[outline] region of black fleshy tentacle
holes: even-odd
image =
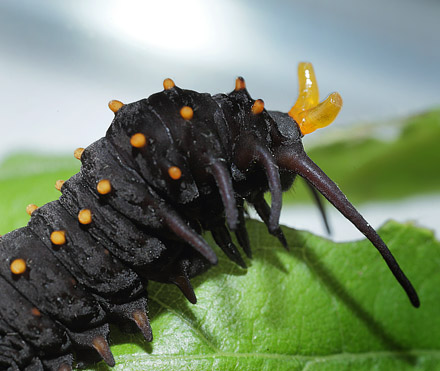
[[[270,192],[272,198],[269,219],[267,224],[269,229],[270,233],[276,235],[279,229],[279,220],[281,212],[282,202],[282,190],[278,166],[275,161],[274,157],[272,155],[267,149],[260,145],[257,145],[255,148],[257,155],[258,162],[262,165],[266,173]]]
[[[216,265],[218,261],[216,254],[205,240],[191,228],[187,225],[183,219],[176,213],[172,212],[169,210],[163,210],[161,214],[164,220],[164,222],[174,234],[189,244],[207,259],[211,264]]]
[[[235,194],[230,174],[225,164],[220,161],[215,160],[210,166],[211,171],[214,178],[219,189],[225,210],[226,218],[228,225],[231,230],[236,230],[238,223],[238,212],[235,200]]]
[[[403,272],[386,245],[377,233],[365,219],[363,218],[333,181],[303,152],[297,153],[286,150],[279,155],[279,162],[281,167],[295,172],[307,180],[321,193],[349,220],[355,225],[357,229],[365,235],[372,243],[380,253],[395,277],[407,294],[409,299],[414,307],[420,307],[420,302],[417,293],[409,280]]]

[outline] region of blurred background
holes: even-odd
[[[334,91],[339,91],[344,100],[343,111],[332,126],[307,136],[304,141],[309,154],[341,187],[375,228],[390,217],[401,221],[412,220],[439,232],[440,181],[439,174],[440,152],[436,145],[440,139],[440,3],[435,0],[373,0],[369,1],[327,0],[291,1],[174,0],[152,1],[93,0],[59,1],[1,0],[0,5],[0,99],[2,111],[0,123],[0,212],[3,216],[12,208],[24,208],[29,202],[44,203],[59,196],[55,192],[42,195],[40,187],[63,176],[69,177],[80,167],[70,155],[76,147],[84,147],[103,136],[113,117],[106,103],[111,99],[133,102],[161,90],[163,78],[172,77],[178,86],[212,94],[232,91],[236,75],[244,76],[253,98],[263,98],[268,109],[287,111],[297,98],[297,62],[310,60],[314,65],[322,98]],[[310,196],[299,188],[287,195],[286,202],[301,201],[309,203],[285,208],[282,221],[297,228],[324,233],[319,214],[310,203]],[[334,240],[359,238],[360,234],[336,212],[330,211]],[[15,218],[0,218],[0,235],[25,223],[25,216]]]

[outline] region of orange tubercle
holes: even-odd
[[[140,133],[135,133],[130,139],[130,143],[133,147],[138,148],[142,148],[146,146],[147,142],[146,137],[144,134]]]
[[[91,210],[87,209],[82,209],[78,214],[78,219],[81,224],[86,225],[91,223],[92,221],[92,215]]]
[[[110,181],[106,179],[102,179],[104,180],[100,180],[97,185],[97,189],[98,193],[104,195],[110,193],[112,188],[111,185]]]
[[[59,231],[53,231],[51,234],[50,238],[52,243],[59,246],[62,245],[64,245],[66,242],[65,232],[61,230],[57,230]]]
[[[176,166],[172,166],[168,169],[168,173],[170,177],[174,180],[177,180],[181,178],[182,173],[180,169]]]
[[[38,206],[34,204],[30,204],[26,207],[26,211],[28,215],[32,215],[33,212],[37,209],[38,209]]]
[[[253,114],[257,115],[258,114],[262,113],[264,109],[264,101],[260,99],[257,99],[252,106],[251,110]]]
[[[116,114],[119,110],[124,104],[121,101],[117,100],[111,100],[108,104],[108,106],[112,112],[113,111]]]
[[[84,152],[84,148],[80,147],[76,149],[75,149],[74,153],[74,157],[79,160],[80,160],[83,152]]]
[[[235,86],[235,91],[243,90],[246,89],[246,85],[245,81],[243,77],[239,77],[236,79]]]
[[[165,90],[168,90],[173,88],[174,86],[175,88],[175,84],[173,80],[169,78],[166,78],[163,82],[163,86]]]
[[[59,191],[61,191],[61,189],[65,181],[63,180],[57,180],[55,184],[55,188]]]
[[[19,274],[23,274],[26,270],[26,263],[24,259],[18,258],[20,259],[17,259],[13,260],[10,266],[11,271],[12,273],[17,275]]]
[[[180,111],[180,114],[183,119],[187,120],[191,120],[193,117],[193,115],[194,113],[192,108],[188,106],[183,106]]]
[[[41,313],[38,308],[34,307],[31,310],[31,314],[36,317],[40,317],[41,315]]]

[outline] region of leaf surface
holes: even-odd
[[[117,370],[286,370],[417,369],[425,370],[440,369],[440,292],[440,243],[434,239],[432,232],[408,224],[388,223],[379,231],[422,297],[420,309],[413,308],[381,258],[369,242],[335,243],[308,233],[283,228],[291,247],[290,252],[283,250],[260,223],[249,220],[248,227],[250,232],[254,255],[247,272],[231,263],[219,253],[220,264],[193,281],[199,302],[195,305],[189,304],[175,286],[153,283],[149,286],[150,312],[155,340],[150,345],[137,336],[118,334],[112,337]],[[106,365],[100,364],[98,370],[106,369]]]

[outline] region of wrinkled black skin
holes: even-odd
[[[230,238],[229,232],[233,230],[247,255],[251,255],[248,238],[244,223],[244,201],[255,206],[271,232],[287,245],[278,223],[281,190],[290,189],[297,173],[305,173],[299,166],[296,172],[289,159],[293,156],[305,156],[301,140],[302,136],[296,122],[285,113],[264,111],[256,116],[250,111],[254,101],[245,90],[212,96],[174,87],[137,102],[125,105],[118,111],[105,137],[91,145],[82,153],[82,170],[63,184],[61,198],[41,207],[32,214],[28,226],[9,233],[0,239],[0,369],[48,370],[69,370],[75,360],[79,365],[101,359],[91,344],[96,336],[108,337],[108,323],[115,323],[130,331],[136,328],[131,317],[134,310],[146,311],[147,299],[146,284],[150,280],[176,284],[193,304],[197,301],[188,279],[201,273],[216,263],[216,256],[200,235],[204,231],[210,231],[227,256],[243,267],[245,263]],[[17,277],[10,272],[10,263],[18,257],[27,261],[27,271]],[[49,239],[53,230],[66,230],[67,244],[55,247]],[[139,149],[130,146],[130,137],[139,132],[146,135],[148,142],[146,147]],[[84,208],[92,209],[93,222],[86,226],[78,224],[77,213]],[[110,179],[112,186],[111,194],[99,195],[95,187],[100,179]],[[184,120],[179,113],[181,106],[192,106],[195,116],[189,121]],[[169,166],[178,166],[183,172],[180,180],[172,180],[167,173]],[[270,189],[274,200],[271,209],[261,196]],[[328,199],[319,181],[312,181]],[[30,313],[35,306],[42,313],[38,316]],[[147,328],[143,334],[151,341],[151,330]],[[107,363],[112,364],[112,358],[106,358]]]

